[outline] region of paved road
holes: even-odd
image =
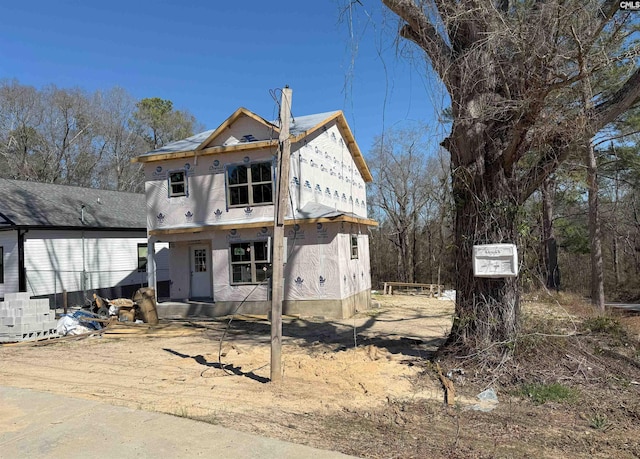
[[[36,391],[0,386],[0,459],[47,458],[116,458],[120,459],[139,458],[182,458],[205,457],[209,458],[316,459],[343,459],[351,457],[336,452],[319,450],[304,446],[239,432],[209,424],[159,413],[148,412]]]
[[[631,311],[640,312],[640,304],[617,303],[606,303],[605,306],[614,308],[627,310]]]

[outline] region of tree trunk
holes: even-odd
[[[602,313],[605,311],[604,300],[604,281],[599,214],[597,170],[597,164],[593,144],[589,141],[586,149],[588,197],[589,213],[590,259],[591,257],[591,300],[594,306]]]
[[[553,179],[549,177],[543,183],[541,188],[542,198],[542,229],[543,261],[546,288],[559,290],[560,286],[560,274],[557,256],[557,243],[553,229],[553,198],[555,187],[555,183]]]
[[[520,312],[518,278],[501,278],[497,279],[474,277],[472,265],[472,251],[474,245],[493,243],[517,243],[517,224],[518,206],[514,196],[513,185],[500,167],[484,167],[485,158],[479,151],[474,163],[468,167],[458,166],[453,168],[453,191],[455,203],[455,222],[454,226],[456,271],[455,287],[456,291],[456,314],[448,344],[461,346],[470,350],[485,349],[493,343],[509,341],[514,338],[517,330]]]
[[[613,263],[616,285],[615,283],[616,291],[621,285],[621,278],[619,254],[618,231],[618,206],[620,190],[619,169],[617,165],[616,166],[614,187],[614,197],[612,229],[612,247]],[[611,150],[615,155],[615,150],[612,143],[611,146]]]

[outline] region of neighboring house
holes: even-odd
[[[51,306],[62,306],[62,291],[67,290],[69,304],[83,304],[85,298],[96,292],[108,298],[128,297],[147,282],[146,266],[147,246],[145,195],[60,185],[4,179],[0,179],[0,277],[0,297],[12,292],[27,292],[33,297],[49,297]],[[168,291],[167,247],[157,246],[157,258],[160,295],[163,289]]]
[[[200,299],[210,302],[198,312],[213,315],[228,314],[242,305],[240,312],[265,314],[270,310],[271,249],[274,219],[275,184],[279,129],[277,122],[270,122],[241,107],[215,130],[207,131],[139,156],[136,161],[144,164],[150,244],[161,241],[170,243],[170,297],[175,300]],[[370,172],[341,111],[294,118],[291,124],[291,165],[288,214],[285,220],[286,254],[283,313],[344,318],[369,307],[371,287],[368,228],[378,223],[367,218],[365,183],[372,180]],[[153,263],[149,263],[151,284]]]

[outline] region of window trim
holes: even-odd
[[[227,208],[239,208],[274,205],[275,201],[275,191],[274,168],[274,164],[272,160],[265,160],[263,161],[255,161],[247,163],[243,163],[227,164],[225,167],[225,183]],[[271,184],[271,202],[265,202],[255,203],[253,193],[253,185],[267,184],[267,183]],[[251,167],[259,164],[268,164],[270,171],[270,180],[268,181],[253,182],[252,180]],[[247,183],[230,185],[229,174],[230,168],[236,168],[238,167],[244,167],[247,171]],[[248,202],[237,204],[231,204],[231,190],[234,188],[242,188],[246,187],[247,189]]]
[[[351,234],[350,237],[350,257],[353,261],[353,259],[358,259],[359,257],[359,246],[358,239],[359,239],[357,234]]]
[[[168,198],[181,197],[188,197],[188,178],[186,169],[178,169],[172,170],[167,172],[168,194]],[[172,182],[172,174],[183,173],[183,180],[176,182]],[[184,189],[182,193],[173,193],[173,186],[174,184],[178,185],[179,184],[183,185]]]
[[[236,286],[261,284],[265,282],[264,280],[260,281],[257,280],[257,264],[267,264],[268,268],[267,273],[271,272],[267,277],[271,277],[272,274],[272,264],[269,253],[266,254],[267,259],[255,260],[255,244],[261,243],[265,244],[265,251],[270,250],[270,245],[268,240],[249,240],[234,242],[229,244],[229,285]],[[233,266],[250,264],[251,276],[251,281],[247,282],[235,282],[233,276]],[[234,246],[242,245],[246,245],[250,244],[250,260],[237,261],[233,262],[233,252]]]
[[[137,272],[146,272],[147,270],[148,247],[148,243],[138,243],[137,246]],[[146,250],[146,255],[143,257],[140,256],[140,249],[144,247]]]

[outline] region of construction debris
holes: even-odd
[[[140,288],[134,295],[133,300],[125,298],[109,299],[103,298],[94,293],[93,296],[94,299],[92,307],[93,312],[103,319],[117,315],[119,322],[135,322],[139,320],[153,325],[158,324],[158,318],[155,297],[155,290],[152,288]]]

